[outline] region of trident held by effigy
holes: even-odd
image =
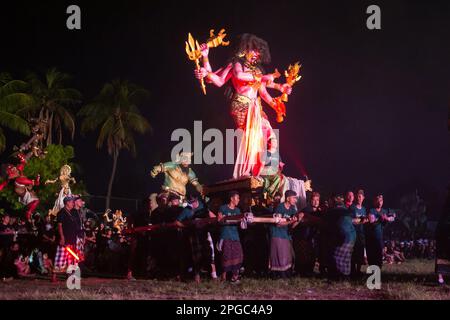
[[[189,59],[195,62],[197,71],[201,70],[200,69],[199,59],[202,57],[200,47],[199,42],[194,39],[190,32],[188,35],[188,41],[185,42],[185,49]],[[217,47],[221,45],[224,46],[228,46],[230,42],[224,41],[225,35],[226,37],[225,29],[221,29],[217,35],[214,35],[214,29],[210,29],[210,37],[206,43],[209,48]],[[200,81],[202,91],[206,96],[206,88],[203,77]]]

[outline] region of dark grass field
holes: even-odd
[[[422,260],[412,260],[400,265],[384,265],[382,273],[382,290],[369,290],[366,286],[366,279],[350,281],[341,281],[330,283],[326,280],[317,278],[302,278],[298,277],[287,280],[249,279],[243,278],[240,284],[223,283],[209,280],[205,280],[200,284],[189,282],[145,280],[129,281],[121,279],[85,278],[81,279],[81,290],[68,290],[64,279],[52,284],[48,279],[23,279],[0,283],[0,299],[25,299],[29,300],[46,299],[92,300],[167,299],[200,299],[233,300],[237,299],[256,300],[261,299],[270,300],[285,299],[308,300],[338,300],[342,299],[359,300],[381,299],[402,300],[450,300],[450,286],[438,286],[434,272],[434,261]]]

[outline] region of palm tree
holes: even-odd
[[[78,115],[84,117],[81,128],[82,134],[99,128],[100,130],[97,142],[97,148],[101,148],[106,143],[108,153],[113,157],[113,166],[108,186],[106,201],[106,208],[109,208],[112,189],[117,167],[118,158],[122,149],[129,149],[135,157],[136,151],[134,136],[135,132],[143,134],[150,129],[150,125],[146,119],[141,115],[137,106],[145,98],[149,95],[148,91],[126,81],[119,80],[115,80],[110,83],[105,84],[99,94],[92,103],[85,106],[79,111]]]
[[[54,67],[46,72],[44,80],[36,74],[32,73],[28,75],[27,80],[30,86],[29,98],[33,100],[33,103],[27,105],[17,111],[18,114],[29,119],[33,117],[43,120],[47,125],[45,140],[47,145],[53,143],[53,135],[56,134],[58,138],[58,143],[62,144],[62,137],[63,127],[68,130],[73,140],[75,129],[75,119],[69,108],[81,102],[81,93],[75,89],[65,87],[66,82],[71,78],[68,74],[59,72]]]
[[[7,73],[1,73],[0,76],[0,153],[3,152],[6,146],[6,139],[2,127],[8,128],[8,129],[19,132],[25,135],[30,135],[30,128],[28,122],[20,116],[16,114],[17,109],[24,106],[29,105],[31,101],[26,93],[24,93],[27,88],[27,83],[20,80],[15,80]]]

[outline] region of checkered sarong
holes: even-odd
[[[335,248],[333,255],[333,258],[338,272],[344,275],[350,275],[351,271],[351,260],[354,244],[355,243],[352,242],[348,243],[344,243],[341,245]]]
[[[60,246],[58,245],[55,257],[55,261],[54,265],[55,267],[55,271],[64,271],[69,265],[74,264],[75,264],[75,260],[72,256],[65,248],[66,247]],[[74,247],[69,245],[69,247],[73,248]]]
[[[72,264],[76,264],[77,262],[73,256],[65,249],[65,247],[58,245],[55,257],[55,261],[54,265],[56,271],[64,271],[68,266]],[[84,243],[82,239],[81,238],[77,238],[76,247],[75,249],[73,245],[68,245],[82,260],[82,254],[84,250]]]
[[[84,239],[79,237],[77,237],[76,248],[76,252],[80,259],[80,260],[84,260],[84,250],[85,246]]]

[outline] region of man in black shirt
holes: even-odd
[[[69,265],[75,263],[74,258],[67,249],[67,246],[74,251],[76,250],[77,238],[81,228],[80,223],[80,219],[77,212],[73,210],[74,206],[74,197],[70,195],[64,198],[64,207],[57,213],[57,222],[59,238],[59,243],[56,254],[55,261],[55,271],[61,271]]]

